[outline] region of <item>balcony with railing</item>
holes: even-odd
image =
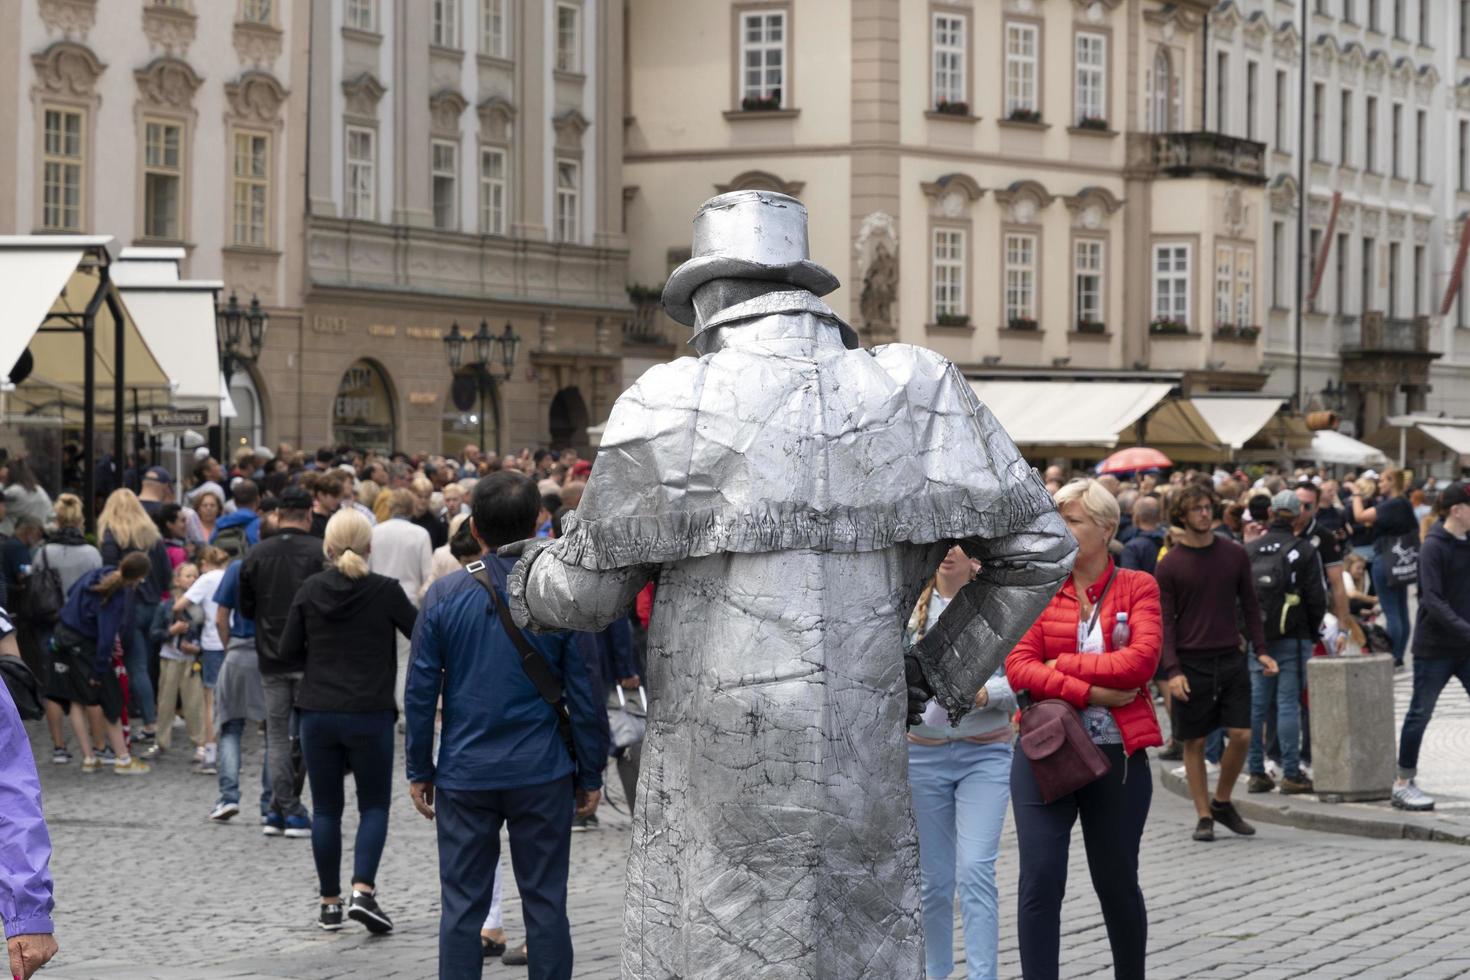
[[[1266,144],[1213,132],[1176,132],[1153,135],[1152,140],[1152,163],[1160,174],[1183,177],[1205,175],[1263,184],[1267,181],[1265,162]]]
[[[1383,313],[1371,311],[1361,315],[1341,315],[1337,317],[1339,348],[1342,353],[1354,355],[1400,355],[1437,356],[1430,348],[1430,322],[1428,317],[1400,318],[1387,317]]]

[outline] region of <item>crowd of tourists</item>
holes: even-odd
[[[510,625],[504,583],[514,561],[496,549],[533,536],[555,536],[580,499],[592,464],[569,451],[410,457],[332,448],[308,455],[286,446],[242,450],[227,468],[200,452],[177,498],[175,474],[141,459],[104,495],[94,537],[83,536],[83,501],[69,491],[51,499],[20,460],[9,463],[0,561],[4,640],[32,669],[54,764],[135,777],[175,754],[213,785],[207,819],[226,823],[242,814],[241,740],[263,731],[258,817],[265,836],[310,838],[320,886],[319,926],[333,931],[351,920],[378,934],[394,927],[377,894],[377,868],[388,834],[396,732],[403,732],[412,805],[436,824],[443,886],[440,975],[476,977],[484,958],[531,964],[532,977],[570,977],[573,948],[565,912],[571,828],[595,826],[603,770],[612,759],[630,805],[636,793],[638,720],[631,720],[651,597],[602,635],[527,634]],[[1392,468],[1340,480],[1314,471],[1176,470],[1091,478],[1051,466],[1043,478],[1079,548],[1072,575],[956,723],[932,700],[909,730],[909,775],[919,838],[928,976],[951,975],[957,896],[970,977],[995,976],[1000,906],[994,871],[1008,801],[1021,856],[1016,911],[1024,975],[1056,977],[1070,834],[1078,820],[1119,977],[1143,976],[1148,924],[1137,859],[1153,788],[1146,749],[1183,762],[1197,815],[1193,839],[1255,833],[1230,800],[1242,771],[1250,793],[1312,793],[1310,713],[1305,705],[1306,664],[1311,656],[1383,651],[1401,668],[1413,641],[1414,697],[1401,737],[1393,805],[1418,811],[1434,805],[1414,781],[1419,745],[1440,691],[1457,676],[1470,692],[1470,499],[1461,483],[1439,486]],[[1071,704],[1098,757],[1096,778],[1061,795],[1017,728],[1018,710],[1057,700]],[[954,546],[923,590],[908,622],[908,642],[920,640],[979,566]],[[506,824],[526,921],[526,942],[509,943],[500,922],[499,828]],[[350,774],[360,816],[349,889],[341,887],[341,824]],[[1418,624],[1409,622],[1409,589],[1418,587]],[[546,676],[565,698],[547,696]]]

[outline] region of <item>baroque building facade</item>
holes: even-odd
[[[1417,412],[1470,415],[1470,309],[1459,290],[1456,269],[1470,196],[1470,81],[1470,3],[1453,0],[1304,0],[1308,8],[1269,0],[1224,0],[1212,11],[1208,95],[1213,128],[1268,144],[1269,212],[1265,234],[1268,311],[1264,341],[1270,391],[1294,395],[1300,296],[1302,398],[1305,406],[1337,409],[1357,436],[1372,436],[1389,416]]]
[[[583,444],[631,375],[672,350],[647,324],[630,323],[622,217],[623,0],[19,0],[15,27],[0,36],[0,130],[16,136],[0,159],[0,233],[112,234],[119,245],[182,247],[184,277],[220,280],[244,302],[257,295],[271,317],[260,361],[236,371],[230,388],[239,414],[231,430],[234,444],[282,440],[308,446],[339,442],[410,451],[456,450],[471,441],[498,452],[540,443]],[[443,337],[454,326],[471,338],[483,323],[498,339],[508,329],[522,340],[510,377],[450,366]],[[476,361],[472,340],[462,361]]]
[[[727,189],[770,188],[798,196],[810,208],[812,256],[837,271],[844,284],[828,301],[872,344],[896,339],[937,349],[973,375],[1013,372],[1086,373],[1101,377],[1160,369],[1180,375],[1186,389],[1252,390],[1260,387],[1265,169],[1261,144],[1206,132],[1203,58],[1210,2],[983,0],[812,0],[690,4],[667,0],[641,0],[631,6],[626,176],[632,277],[656,287],[688,253],[688,218],[703,199]],[[684,56],[692,44],[708,54],[695,62]]]

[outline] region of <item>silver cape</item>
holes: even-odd
[[[652,368],[615,404],[583,501],[561,540],[529,546],[510,579],[511,603],[518,622],[542,629],[597,630],[624,611],[649,579],[658,581],[647,650],[650,705],[625,909],[625,978],[922,978],[923,972],[917,847],[907,782],[902,628],[921,588],[954,540],[983,563],[979,579],[959,593],[917,651],[939,700],[956,720],[1065,578],[1076,548],[1039,479],[952,364],[931,351],[904,344],[850,351],[839,318],[809,292],[769,294],[720,312],[694,340],[703,355]]]

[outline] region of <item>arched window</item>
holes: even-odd
[[[333,438],[336,443],[349,445],[357,449],[393,452],[395,439],[395,409],[392,393],[382,368],[373,361],[363,359],[353,363],[342,375],[333,404]]]
[[[499,453],[500,415],[496,387],[469,369],[453,376],[443,410],[441,425],[442,452],[447,455],[461,455],[467,445],[474,444],[484,452]]]
[[[225,450],[225,457],[230,460],[238,448],[248,446],[260,446],[264,441],[264,414],[258,390],[252,375],[247,368],[239,368],[230,377],[229,396],[235,412],[234,417],[228,420],[229,444]]]
[[[1151,92],[1149,110],[1149,127],[1152,132],[1161,133],[1173,131],[1172,95],[1174,83],[1171,60],[1167,47],[1160,44],[1157,50],[1151,74]]]

